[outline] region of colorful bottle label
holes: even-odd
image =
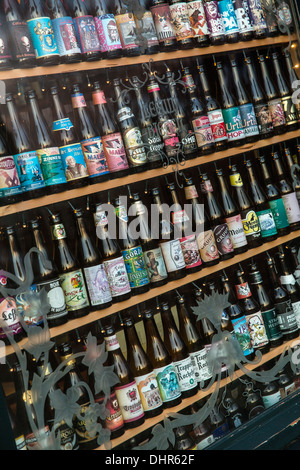
[[[155,27],[153,19],[153,17],[150,11],[146,11],[143,15],[142,18],[135,17],[137,25],[138,25],[139,33],[141,36],[141,45],[148,47],[155,46],[159,45],[159,44]]]
[[[237,33],[239,32],[239,30],[236,15],[233,4],[234,3],[230,0],[222,0],[218,2],[218,4],[219,10],[222,17],[225,34],[226,35]]]
[[[93,17],[89,15],[84,16],[73,18],[73,21],[79,42],[82,54],[83,53],[97,52],[100,51],[100,44],[99,39],[97,34],[95,22]]]
[[[49,309],[46,315],[48,320],[55,320],[64,316],[68,313],[67,307],[63,290],[61,286],[61,283],[59,278],[48,281],[46,281],[36,284],[35,288],[37,292],[44,290],[47,296],[49,307]]]
[[[282,337],[282,333],[280,329],[279,323],[275,308],[271,309],[263,312],[262,314],[267,335],[268,339],[269,338],[270,342],[280,339]]]
[[[203,349],[195,352],[190,353],[190,355],[194,369],[195,378],[198,383],[204,382],[208,380],[212,377],[212,373],[209,366],[208,367],[207,358],[207,351],[204,347]]]
[[[122,386],[116,386],[115,390],[120,406],[121,411],[123,418],[125,424],[130,423],[139,419],[144,416],[144,412],[141,400],[137,386],[135,381],[130,383]]]
[[[205,35],[209,35],[209,31],[207,25],[203,4],[202,0],[190,1],[192,2],[187,3],[187,8],[190,22],[194,37],[200,37]]]
[[[108,167],[101,137],[95,137],[85,140],[81,141],[81,144],[85,160],[89,175],[92,178],[101,175],[109,174],[109,170]]]
[[[176,38],[175,32],[172,23],[170,9],[168,3],[157,5],[149,8],[153,16],[154,22],[159,43],[162,43],[175,40]]]
[[[176,36],[177,41],[194,37],[193,36],[193,32],[190,24],[187,6],[186,2],[179,2],[171,5],[170,6],[171,19],[172,21]]]
[[[251,292],[248,282],[243,282],[245,283],[235,285],[236,293],[238,300],[250,297],[252,295]]]
[[[65,174],[67,181],[71,181],[89,176],[81,144],[77,143],[75,144],[68,145],[59,148],[63,163]]]
[[[15,164],[17,169],[20,182],[24,191],[33,190],[41,188],[45,186],[42,172],[38,157],[37,152],[34,151],[30,152],[25,152],[20,154],[14,155]]]
[[[261,311],[259,311],[249,315],[246,315],[246,319],[248,327],[250,333],[251,343],[254,349],[261,347],[269,343]]]
[[[30,34],[28,27],[27,21],[19,20],[15,20],[6,22],[8,35],[11,40],[11,44],[13,55],[16,59],[31,58],[35,58],[35,54]]]
[[[281,399],[281,395],[279,389],[278,391],[274,393],[271,395],[266,396],[262,395],[262,398],[265,408],[266,409],[274,405],[280,401]]]
[[[250,334],[247,322],[245,316],[243,316],[239,318],[231,318],[231,322],[234,330],[235,335],[235,339],[237,340],[240,345],[243,352],[244,356],[247,356],[253,353],[254,351],[253,347],[252,347]]]
[[[291,193],[282,195],[282,198],[283,202],[286,212],[288,220],[290,224],[297,222],[300,220],[300,210],[299,205],[295,191]]]
[[[109,171],[111,173],[113,173],[121,170],[128,169],[128,163],[122,137],[120,133],[115,133],[102,137],[103,146]]]
[[[171,401],[176,399],[181,396],[181,393],[175,368],[173,363],[167,366],[155,369],[154,374],[156,375],[160,392],[163,403]]]
[[[145,268],[144,257],[143,252],[141,246],[136,246],[136,247],[125,250],[122,251],[122,255],[124,259],[129,281],[130,286],[132,289],[149,284],[149,281],[146,266]]]
[[[63,164],[61,155],[59,149],[56,147],[52,147],[54,148],[42,149],[37,150],[38,159],[40,163],[45,184],[47,186],[57,185],[67,183]]]
[[[249,210],[247,211],[242,211],[242,221],[246,237],[250,237],[255,238],[260,236],[260,229],[259,220],[255,211],[253,210]]]
[[[198,148],[202,148],[201,147],[214,142],[214,139],[210,123],[208,116],[202,116],[192,121],[193,130],[194,130],[196,138],[196,140]]]
[[[210,123],[213,136],[215,142],[219,142],[229,139],[227,138],[226,127],[224,121],[223,114],[221,109],[220,109],[212,111],[208,111],[208,116]]]
[[[63,130],[69,130],[74,127],[70,119],[68,118],[64,118],[53,122],[53,126],[52,130],[55,132]]]
[[[174,361],[173,365],[174,365],[181,393],[187,391],[197,387],[197,381],[195,375],[193,364],[189,355],[188,357],[180,361]]]
[[[228,226],[234,249],[242,247],[246,245],[247,245],[247,241],[244,229],[243,223],[241,219],[241,215],[239,213],[238,215],[231,217],[226,218],[226,222]]]
[[[254,105],[255,115],[257,122],[260,134],[266,134],[270,133],[273,129],[273,123],[271,114],[268,105],[265,103],[261,104],[256,104]]]
[[[115,15],[115,19],[118,29],[122,47],[124,49],[131,49],[139,47],[139,41],[137,37],[136,30],[137,30],[135,21],[133,13],[124,13],[126,14]]]
[[[297,321],[292,305],[291,300],[286,301],[275,304],[275,308],[277,315],[280,328],[283,335],[284,336],[294,332],[298,331],[298,326]]]
[[[57,45],[54,34],[52,23],[49,17],[43,17],[41,18],[37,18],[31,19],[27,21],[33,45],[35,52],[36,58],[40,58],[55,55],[59,55],[59,51]]]
[[[0,198],[13,195],[20,194],[22,193],[22,189],[16,166],[15,161],[13,156],[9,156],[5,157],[0,157]]]
[[[203,261],[204,262],[208,262],[213,261],[217,259],[219,259],[219,254],[215,239],[214,234],[212,230],[208,230],[199,234],[197,238],[197,242],[199,247],[201,257]]]
[[[210,38],[217,38],[217,37],[225,34],[222,17],[219,11],[218,6],[218,1],[215,0],[213,1],[204,2],[204,9],[207,23],[208,27],[209,33]]]
[[[275,128],[279,126],[283,126],[287,123],[286,122],[284,111],[282,104],[281,99],[276,99],[269,101],[268,104],[269,109],[272,120],[273,127]]]
[[[69,273],[61,274],[60,277],[61,285],[64,292],[65,297],[68,310],[72,312],[89,306],[89,302],[85,283],[83,275],[82,270],[78,270]]]
[[[104,266],[106,271],[107,277],[109,284],[112,297],[117,297],[125,294],[131,291],[127,273],[124,260],[122,256],[121,257],[106,261],[104,261]]]
[[[246,137],[251,136],[259,135],[259,131],[257,122],[255,114],[254,107],[252,103],[249,103],[242,105],[239,107],[241,115],[244,132]]]
[[[256,213],[258,217],[259,223],[261,230],[261,235],[263,238],[275,235],[277,234],[277,231],[275,221],[271,210],[269,209],[265,209],[267,210],[259,211]]]
[[[265,19],[264,13],[261,5],[261,1],[259,0],[252,0],[248,2],[249,9],[249,13],[253,28],[254,31],[260,31],[267,28],[267,25]]]
[[[201,266],[202,264],[200,253],[195,234],[185,237],[180,239],[180,242],[183,255],[185,263],[186,269],[195,268],[193,267]]]
[[[72,18],[70,17],[66,17],[62,18],[57,18],[52,20],[52,22],[54,33],[56,39],[59,52],[60,56],[63,56],[75,54],[80,54],[81,52],[76,35],[76,33]]]
[[[138,388],[142,404],[144,411],[150,411],[162,406],[162,401],[161,397],[156,376],[153,372],[135,378],[136,383]]]
[[[163,255],[168,274],[169,273],[185,268],[185,263],[179,239],[162,242],[160,245]]]
[[[146,269],[147,269],[148,277],[151,283],[155,283],[163,280],[168,277],[166,268],[161,248],[160,247],[150,250],[144,251],[144,258]]]
[[[105,14],[94,18],[94,19],[99,39],[101,52],[106,52],[118,49],[122,49],[121,41],[119,35],[118,28],[113,14]]]
[[[15,298],[16,305],[20,315],[22,316],[23,320],[28,327],[33,326],[38,326],[43,324],[43,313],[38,309],[32,307],[30,297],[27,292],[25,292],[16,295]],[[28,290],[32,292],[36,290],[36,286],[32,285]]]
[[[6,328],[11,332],[13,336],[22,332],[22,328],[21,324],[19,320],[19,312],[15,300],[11,297],[5,298],[0,299],[0,320],[4,323]],[[5,339],[7,335],[3,328],[0,328],[0,338],[1,340]],[[4,279],[6,285],[6,279],[1,277],[1,282],[2,286]]]
[[[298,119],[296,107],[291,96],[287,96],[289,97],[282,97],[281,102],[283,109],[286,121],[286,125],[292,125],[297,123]]]
[[[174,120],[170,119],[169,119],[162,123],[162,124],[160,128],[160,132],[165,146],[165,151],[166,153],[169,157],[177,155],[178,151],[180,147],[180,144],[176,129],[176,124]]]
[[[225,255],[234,251],[233,245],[229,230],[227,223],[217,225],[213,230],[216,243],[218,250],[221,255]]]
[[[124,427],[124,422],[117,396],[114,390],[106,401],[105,406],[106,417],[105,420],[105,428],[112,432],[117,431]],[[102,405],[104,401],[104,397],[99,397],[101,398],[96,397],[95,402]]]
[[[102,305],[111,302],[112,298],[109,285],[107,278],[106,272],[103,264],[91,267],[84,268],[84,274],[85,276],[87,289],[89,294],[90,302],[92,306]]]
[[[234,107],[226,109],[222,111],[226,129],[228,140],[229,142],[239,140],[245,137],[245,133],[243,128],[242,119],[239,107]]]
[[[280,198],[276,200],[269,201],[269,205],[271,209],[273,215],[277,230],[284,228],[289,226],[289,223],[285,207],[282,198]]]
[[[242,33],[253,31],[253,28],[250,19],[249,14],[249,10],[247,0],[236,0],[233,2],[234,6],[238,25],[239,31]]]
[[[128,159],[132,164],[134,166],[145,164],[147,161],[147,156],[145,148],[142,139],[141,133],[139,128],[135,127],[129,129],[124,132],[123,137],[126,150]]]

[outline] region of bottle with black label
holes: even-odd
[[[94,18],[90,13],[87,7],[86,2],[82,2],[81,0],[73,0],[71,4],[71,9],[73,21],[75,28],[77,37],[81,51],[82,56],[83,60],[90,61],[101,60],[101,54],[100,43],[98,35]]]
[[[288,266],[288,262],[285,254],[283,249],[276,254],[276,258],[278,261],[280,277],[279,279],[281,284],[286,290],[289,294],[292,302],[292,307],[296,317],[298,326],[300,329],[300,287],[297,283],[295,278],[291,270]]]
[[[171,17],[169,1],[168,3],[166,0],[150,0],[150,11],[152,14],[155,27],[159,43],[160,51],[164,52],[177,50],[178,46],[177,44],[175,31],[173,25]]]
[[[142,0],[140,3],[140,9],[134,8],[133,12],[135,16],[135,20],[138,30],[138,34],[141,47],[141,53],[146,55],[157,54],[160,50],[159,43],[154,22],[152,14],[149,10],[149,4],[148,0]]]

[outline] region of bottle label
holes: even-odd
[[[271,210],[269,209],[265,209],[267,210],[259,211],[256,213],[258,217],[261,230],[261,235],[263,238],[277,234],[277,231],[274,218]]]
[[[51,431],[52,429],[55,434],[55,436],[59,436],[60,440],[60,450],[78,450],[79,445],[78,447],[77,436],[75,430],[73,427],[69,427],[64,420],[58,423],[54,424],[54,420],[52,421],[51,419],[50,423]]]
[[[242,123],[242,119],[239,107],[234,107],[222,110],[228,139],[229,142],[239,140],[245,137],[245,134]]]
[[[187,358],[180,361],[174,361],[174,365],[176,372],[181,393],[182,392],[187,391],[197,387],[197,381],[195,377],[194,369],[192,361],[189,355]]]
[[[35,58],[35,54],[28,27],[27,21],[19,20],[15,20],[13,21],[9,21],[5,24],[7,24],[7,29],[8,35],[11,40],[11,44],[13,55],[16,59],[31,58]]]
[[[35,288],[37,292],[44,290],[47,296],[48,301],[49,305],[49,310],[47,313],[47,320],[55,320],[64,316],[68,313],[64,294],[63,290],[61,286],[61,283],[59,278],[48,281],[46,281],[36,284]]]
[[[37,309],[32,308],[30,297],[28,296],[28,292],[24,292],[15,296],[15,300],[17,308],[24,321],[28,327],[33,326],[38,326],[43,324],[43,314]],[[29,288],[31,292],[36,290],[36,286],[34,285]]]
[[[219,258],[219,254],[215,239],[214,234],[212,230],[208,230],[201,233],[199,234],[197,238],[197,242],[200,250],[200,254],[203,261],[204,262],[209,262],[215,260]]]
[[[229,177],[231,186],[237,187],[241,187],[243,186],[243,182],[240,173],[233,173],[232,175],[231,173]]]
[[[124,132],[123,137],[126,150],[129,161],[135,166],[144,164],[147,160],[147,157],[144,145],[143,144],[141,133],[139,128],[135,127],[127,130]]]
[[[100,51],[100,44],[99,39],[97,34],[95,22],[93,17],[89,15],[84,16],[73,18],[73,21],[79,42],[82,54],[83,53],[95,52]]]
[[[157,35],[159,43],[162,43],[175,40],[176,38],[172,23],[170,10],[168,2],[164,4],[150,7],[151,14],[152,13]]]
[[[176,399],[181,396],[181,393],[175,368],[173,363],[167,366],[155,369],[154,372],[157,379],[161,397],[163,402],[168,402]]]
[[[59,51],[57,45],[54,34],[52,23],[49,17],[43,17],[41,18],[37,18],[31,19],[27,21],[33,45],[35,52],[36,58],[40,58],[48,56],[59,55]]]
[[[249,103],[242,105],[239,107],[241,115],[243,128],[245,133],[245,136],[252,136],[259,135],[259,131],[255,114],[254,108],[252,103]]]
[[[257,121],[260,134],[265,134],[270,133],[273,129],[273,125],[272,118],[268,105],[264,103],[265,104],[260,104],[254,105],[255,112],[255,116]]]
[[[118,28],[113,14],[105,14],[94,18],[94,19],[99,39],[101,52],[105,52],[114,50],[118,49],[122,49],[121,41],[119,35]]]
[[[80,270],[69,273],[61,274],[60,277],[62,289],[63,289],[68,310],[72,312],[89,306],[89,302],[83,274],[81,270]]]
[[[262,313],[265,327],[266,329],[268,339],[269,338],[270,342],[280,339],[282,335],[280,328],[278,319],[275,308],[272,308],[272,309],[265,311]]]
[[[286,25],[288,26],[292,25],[293,21],[293,17],[289,6],[285,1],[283,1],[277,6],[276,11],[276,15],[278,20],[282,22]]]
[[[52,228],[52,239],[54,240],[58,240],[66,238],[66,232],[63,224],[55,224]]]
[[[176,124],[174,120],[170,119],[164,122],[163,122],[160,128],[160,132],[163,140],[164,142],[166,155],[170,157],[171,156],[177,155],[180,145],[179,139],[176,132]]]
[[[209,31],[207,25],[204,9],[203,2],[198,0],[187,3],[187,8],[190,21],[194,37],[200,37],[205,35],[209,35]]]
[[[289,97],[284,97],[281,99],[281,103],[283,108],[286,121],[286,125],[290,125],[298,123],[298,119],[296,107],[292,100],[292,96],[287,96]]]
[[[89,176],[81,144],[77,143],[75,144],[68,145],[59,148],[63,163],[64,167],[65,174],[67,181],[71,181]]]
[[[215,1],[212,1],[204,2],[204,9],[207,23],[208,27],[209,33],[210,38],[217,38],[217,37],[225,34],[224,29],[222,18],[218,8],[218,1],[213,0]]]
[[[135,379],[139,392],[142,404],[144,411],[150,411],[162,406],[162,400],[161,398],[156,375],[152,372],[139,377],[135,377]]]
[[[240,33],[244,33],[248,32],[253,31],[253,27],[252,27],[249,15],[249,11],[248,7],[247,0],[235,0],[234,2],[234,6],[237,20],[238,26]]]
[[[151,123],[149,126],[145,127],[141,130],[142,135],[142,139],[145,144],[147,151],[147,157],[149,162],[153,162],[162,160],[164,155],[164,143],[161,138],[157,129]],[[185,139],[182,139],[183,146]]]
[[[234,250],[230,234],[227,223],[223,224],[221,224],[216,226],[213,231],[217,247],[220,254],[223,255],[230,253],[232,253]]]
[[[157,46],[159,45],[154,23],[152,15],[150,11],[146,11],[142,17],[141,19],[136,16],[136,20],[139,30],[139,32],[142,38],[143,42],[141,40],[141,44],[145,45],[146,47]]]
[[[286,211],[282,198],[278,198],[280,199],[269,201],[269,205],[271,209],[273,215],[277,230],[284,228],[289,226],[289,222],[288,220]]]
[[[81,144],[86,163],[89,175],[92,178],[100,175],[104,175],[109,173],[108,167],[101,137],[95,137],[85,140],[81,141]]]
[[[208,111],[208,116],[210,123],[213,136],[215,142],[220,142],[226,140],[227,140],[227,136],[226,129],[223,116],[221,109],[220,109],[212,111]]]
[[[87,107],[87,105],[83,94],[81,93],[76,93],[71,96],[72,104],[72,105],[74,109],[85,107]]]
[[[260,227],[258,218],[256,212],[252,210],[248,210],[250,211],[242,211],[242,220],[246,237],[251,237],[255,238],[260,236]]]
[[[53,122],[53,126],[52,130],[55,132],[63,130],[69,130],[74,127],[70,119],[69,118],[65,118]]]
[[[195,234],[180,239],[180,242],[182,251],[184,258],[186,269],[195,268],[193,267],[201,266],[202,262]]]
[[[85,416],[88,415],[88,411],[90,406],[90,402],[86,403],[85,403],[80,406],[80,413],[78,413],[74,416],[74,420],[73,423],[75,431],[77,435],[79,445],[83,445],[95,440],[95,436],[90,436],[88,433],[87,429]]]
[[[90,300],[92,306],[102,305],[111,302],[112,298],[111,296],[109,284],[107,278],[105,269],[103,264],[91,267],[84,268],[84,272],[85,276],[87,289],[89,294]]]
[[[134,48],[139,47],[139,41],[136,34],[136,30],[137,30],[135,21],[133,13],[124,13],[126,14],[116,15],[115,20],[118,28],[121,44],[123,49],[130,49]]]
[[[265,408],[266,409],[272,406],[277,403],[281,400],[281,396],[280,391],[277,391],[277,392],[271,395],[265,396],[262,395],[262,397]]]
[[[127,273],[123,257],[120,257],[112,260],[104,261],[104,265],[106,272],[111,292],[112,297],[117,297],[121,295],[125,294],[131,291]]]
[[[249,315],[246,315],[246,319],[248,327],[250,334],[251,342],[254,349],[261,347],[269,343],[261,311],[259,311]]]
[[[184,189],[185,195],[185,199],[190,200],[188,199],[198,198],[198,193],[196,188],[193,184],[192,186],[186,186]]]
[[[21,324],[19,320],[19,312],[15,300],[10,297],[6,299],[0,299],[0,323],[3,322],[8,330],[14,335],[18,334],[22,332],[22,328]],[[0,328],[0,340],[5,339],[7,335],[4,329]],[[2,286],[4,281],[6,285],[6,279],[2,277],[1,282]]]
[[[168,277],[164,260],[161,248],[154,248],[156,249],[149,250],[144,252],[144,256],[145,264],[147,269],[148,277],[151,283],[155,283],[165,279]]]
[[[229,217],[225,219],[228,226],[233,245],[234,249],[242,247],[246,245],[247,245],[247,241],[243,225],[240,214],[237,215],[232,217]]]
[[[284,126],[286,123],[286,121],[281,99],[275,99],[268,102],[268,105],[272,120],[273,126],[273,127]]]
[[[281,284],[285,285],[288,284],[292,284],[292,285],[296,284],[296,280],[293,274],[287,274],[289,275],[284,275],[280,276],[280,280]]]
[[[27,191],[42,188],[45,186],[42,172],[37,153],[35,152],[25,152],[20,154],[14,155],[15,164],[18,172],[19,179],[21,183],[23,190]]]
[[[75,28],[71,17],[65,17],[63,18],[57,18],[52,20],[52,22],[54,33],[56,39],[59,52],[60,56],[63,56],[75,54],[80,54],[81,50],[77,40]]]
[[[188,14],[187,5],[185,2],[181,2],[170,5],[171,19],[174,27],[177,41],[184,40],[193,37],[193,32],[190,23]]]
[[[44,180],[46,186],[56,185],[66,183],[66,178],[64,169],[61,155],[59,150],[57,147],[36,150],[41,167]]]
[[[177,210],[172,213],[172,222],[174,225],[189,221],[188,215],[187,214],[185,210]]]
[[[293,311],[294,311],[297,322],[298,328],[300,328],[300,301],[296,301],[298,302],[293,302],[292,305]]]
[[[254,0],[250,2],[248,2],[249,6],[249,13],[253,28],[254,31],[259,31],[267,28],[267,26],[264,15],[260,0]]]
[[[127,249],[122,251],[122,255],[124,259],[129,281],[131,289],[135,288],[149,284],[149,281],[146,266],[145,268],[144,257],[143,252],[141,246],[135,246],[137,247]]]
[[[16,449],[19,451],[20,450],[27,450],[26,442],[25,437],[26,436],[22,435],[15,438]]]
[[[22,193],[22,189],[15,162],[14,157],[10,156],[0,158],[0,197],[3,197]]]
[[[120,348],[120,345],[116,334],[114,334],[104,338],[105,340],[106,350],[108,351],[112,351],[116,350]]]
[[[185,268],[185,263],[180,243],[179,239],[174,240],[169,240],[171,241],[161,243],[160,245],[163,255],[168,274],[169,273]]]
[[[137,386],[135,381],[130,383],[122,386],[116,386],[115,390],[120,406],[121,411],[123,418],[125,424],[135,421],[143,417],[144,413],[141,400]]]
[[[283,204],[284,204],[288,220],[290,224],[297,222],[300,220],[300,210],[299,205],[295,191],[291,193],[282,195]]]
[[[231,322],[234,330],[236,340],[237,340],[240,345],[243,352],[244,356],[248,356],[254,352],[251,342],[250,334],[247,322],[245,316],[243,316],[239,318],[231,318]]]
[[[231,0],[222,0],[218,2],[218,4],[219,10],[222,17],[223,25],[224,27],[225,35],[231,35],[229,34],[239,33],[239,30],[236,16],[233,4]]]
[[[236,292],[237,296],[238,299],[242,299],[250,297],[252,295],[251,292],[248,282],[243,282],[245,283],[235,285]]]
[[[101,137],[102,138],[103,145],[109,172],[113,173],[124,169],[128,169],[128,163],[122,137],[120,133],[116,133]]]
[[[215,441],[213,434],[212,434],[209,436],[197,443],[196,450],[202,450],[209,446],[210,445]]]
[[[204,382],[208,380],[212,377],[212,373],[208,365],[207,360],[207,352],[205,348],[203,348],[203,349],[196,352],[194,352],[190,353],[190,355],[194,369],[195,379],[196,379],[198,383]]]
[[[280,328],[283,335],[284,336],[294,332],[298,331],[298,326],[297,321],[292,305],[291,300],[286,301],[275,304],[275,308]]]
[[[202,116],[192,121],[192,124],[195,134],[198,148],[202,148],[201,147],[214,142],[214,139],[208,116]]]
[[[106,416],[105,421],[105,428],[112,432],[117,431],[122,428],[123,428],[124,424],[123,418],[117,396],[115,391],[113,391],[110,396],[106,401],[105,406],[105,412]],[[96,397],[95,402],[102,405],[104,401],[104,397],[99,397],[101,398]]]

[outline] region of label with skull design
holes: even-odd
[[[2,21],[0,21],[0,60],[3,59],[9,59],[11,58],[11,54],[9,48],[7,35]]]
[[[224,29],[222,17],[219,10],[217,1],[209,1],[204,3],[204,9],[210,37],[212,38],[216,38],[221,35],[224,35],[225,32]]]
[[[70,17],[65,17],[63,18],[57,18],[52,20],[53,28],[60,56],[63,56],[75,54],[80,54],[81,52],[76,35],[76,33],[72,18]]]
[[[49,17],[45,17],[41,18],[36,18],[28,20],[28,25],[29,29],[35,52],[36,58],[40,58],[45,57],[51,55],[59,55],[57,44],[55,39],[54,34],[52,23]]]
[[[117,49],[122,49],[121,41],[120,39],[118,30],[114,15],[110,14],[104,14],[99,17],[95,17],[94,19],[98,35],[100,42],[100,48],[101,52],[105,52]]]
[[[28,28],[27,21],[17,20],[15,21],[11,21],[7,22],[7,28],[8,34],[11,40],[11,44],[13,55],[16,59],[31,58],[35,58],[34,48],[30,37],[30,33]]]

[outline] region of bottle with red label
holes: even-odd
[[[205,47],[209,45],[209,32],[206,19],[203,2],[202,0],[187,0],[187,9],[191,27],[193,32],[194,46],[199,47]]]
[[[176,36],[177,41],[180,49],[189,49],[194,47],[194,43],[193,38],[194,37],[193,32],[188,14],[187,3],[180,0],[171,0],[169,1],[171,17]]]
[[[81,0],[73,0],[71,4],[72,8],[71,7],[73,20],[83,59],[84,60],[88,61],[101,60],[101,54],[100,43],[98,35],[94,18],[89,12],[85,2]]]
[[[151,0],[150,5],[150,10],[152,14],[155,27],[159,43],[160,49],[162,52],[173,51],[177,49],[178,45],[176,40],[176,36],[172,21],[169,3],[165,0]]]
[[[137,56],[141,54],[141,49],[137,32],[137,26],[135,20],[133,9],[133,6],[129,6],[126,1],[120,0],[114,0],[112,9],[111,10],[114,15],[118,30],[123,52],[124,55],[128,57]]]
[[[100,48],[103,59],[112,59],[121,57],[123,53],[117,25],[113,14],[108,12],[108,6],[105,0],[93,0],[92,12],[94,19],[100,44]]]

